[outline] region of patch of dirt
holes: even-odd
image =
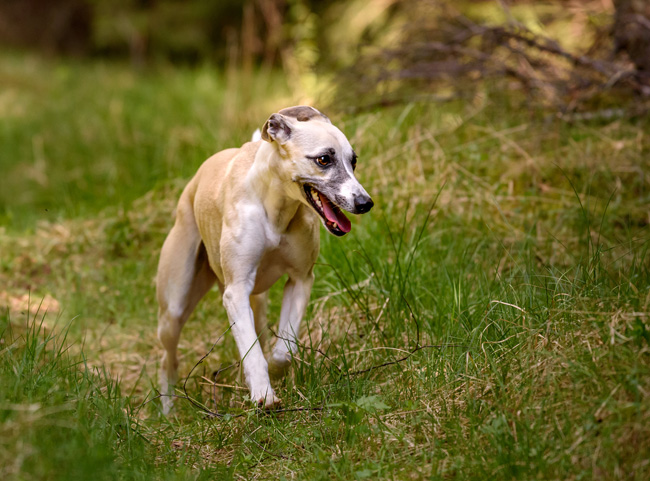
[[[60,312],[60,302],[49,294],[43,296],[26,294],[19,295],[15,295],[5,291],[0,291],[0,306],[8,308],[11,318],[17,318],[25,315],[26,311],[32,316],[48,313],[50,314]]]

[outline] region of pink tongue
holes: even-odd
[[[331,222],[335,222],[340,230],[346,233],[350,232],[351,228],[351,224],[348,218],[340,211],[334,211],[331,206],[329,200],[319,193],[319,195],[323,208],[324,213],[327,219]]]

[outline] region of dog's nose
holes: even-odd
[[[370,197],[366,196],[363,196],[355,198],[355,207],[358,214],[362,214],[368,212],[374,205],[374,203]]]

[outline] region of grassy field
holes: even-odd
[[[350,116],[328,111],[359,152],[358,176],[377,203],[371,213],[353,221],[352,233],[341,239],[322,233],[321,255],[301,343],[289,376],[276,386],[285,411],[265,415],[249,407],[236,364],[236,348],[217,291],[209,293],[188,323],[181,339],[181,374],[188,377],[172,417],[161,417],[155,390],[160,349],[155,334],[154,274],[161,244],[172,223],[172,211],[182,187],[205,157],[220,149],[240,144],[275,110],[299,101],[275,72],[259,72],[251,79],[205,67],[185,71],[161,67],[138,74],[121,65],[53,62],[3,54],[0,64],[0,221],[0,479],[617,479],[650,479],[650,213],[650,119],[635,119],[566,123],[545,112],[531,111],[524,100],[486,86],[477,97],[441,104],[411,104]],[[281,290],[271,292],[270,320],[278,317]]]

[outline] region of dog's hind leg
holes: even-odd
[[[277,339],[269,361],[269,372],[272,377],[277,378],[283,376],[286,372],[290,364],[291,354],[297,349],[297,338],[299,334],[300,324],[304,315],[309,299],[314,277],[311,270],[304,278],[289,278],[285,285],[282,304],[279,326],[277,332]]]
[[[168,414],[172,406],[172,397],[177,379],[177,370],[178,366],[177,349],[181,331],[186,321],[198,302],[208,291],[217,279],[209,265],[205,248],[202,242],[189,205],[183,206],[179,204],[176,222],[165,241],[161,253],[157,277],[157,294],[159,306],[158,321],[158,336],[165,351],[162,357],[160,376],[160,385],[162,397],[163,413]]]
[[[263,351],[266,345],[268,337],[267,317],[268,297],[268,291],[260,294],[250,296],[250,303],[253,313],[255,324],[256,333],[258,337],[259,343]]]

